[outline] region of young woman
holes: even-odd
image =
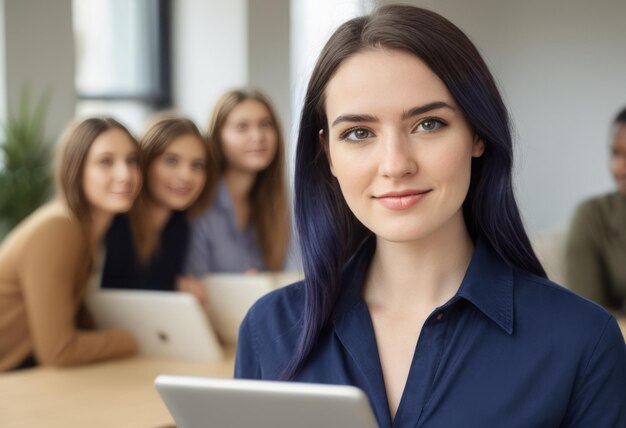
[[[240,330],[235,372],[236,377],[303,381],[357,385],[367,393],[380,427],[437,426],[523,427],[624,426],[626,422],[626,356],[623,338],[614,318],[601,308],[548,281],[528,241],[511,188],[512,144],[507,113],[492,77],[475,47],[458,28],[437,14],[416,7],[392,5],[341,25],[322,50],[308,87],[300,126],[296,166],[296,213],[306,280],[263,297],[249,312]]]
[[[89,278],[103,235],[116,214],[130,209],[140,189],[141,179],[138,163],[139,155],[137,142],[121,124],[110,118],[90,118],[79,123],[67,132],[58,148],[56,170],[57,199],[39,209],[22,222],[4,241],[0,251],[0,371],[41,364],[62,366],[93,362],[132,354],[137,346],[130,332],[118,330],[89,331],[81,328],[77,320]]]
[[[268,270],[275,271],[283,269],[290,231],[284,172],[284,143],[277,117],[268,99],[257,90],[241,89],[227,92],[216,105],[209,127],[210,139],[217,151],[220,180],[215,198],[209,209],[194,222],[186,269],[191,274],[201,276],[210,272],[239,272]]]
[[[136,205],[128,216],[118,216],[106,235],[106,255],[101,284],[106,288],[121,288],[189,291],[195,295],[206,305],[206,297],[202,288],[197,281],[182,274],[189,236],[189,217],[198,213],[206,206],[215,182],[216,172],[214,157],[210,153],[208,144],[193,122],[185,118],[167,117],[159,119],[148,129],[140,142],[143,159],[143,172],[144,186]]]

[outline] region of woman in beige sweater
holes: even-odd
[[[138,164],[139,152],[137,143],[124,126],[111,118],[91,118],[83,121],[68,130],[58,148],[56,170],[56,198],[33,213],[15,228],[0,246],[0,372],[38,364],[64,366],[98,361],[132,354],[136,348],[135,340],[129,332],[118,330],[84,330],[79,320],[83,299],[101,238],[115,214],[129,210],[141,187],[141,178]]]

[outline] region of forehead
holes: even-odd
[[[249,119],[264,118],[270,116],[270,112],[263,103],[254,99],[246,99],[237,105],[230,113],[227,118],[228,121],[236,121]]]
[[[444,101],[455,106],[454,100],[441,79],[428,68],[424,62],[411,53],[399,50],[371,49],[356,54],[343,62],[328,83],[325,95],[325,106],[329,121],[334,116],[347,113],[361,113],[374,112],[375,110],[401,112],[410,108],[436,101]]]
[[[618,147],[626,149],[626,123],[618,123],[615,127],[615,131],[613,139],[613,143],[612,143],[614,147]]]
[[[116,128],[107,130],[98,136],[93,142],[89,150],[89,155],[96,155],[100,153],[116,151],[120,150],[127,151],[136,151],[137,147],[125,132]]]
[[[172,153],[180,156],[199,157],[205,157],[205,151],[203,141],[193,134],[185,134],[175,138],[166,146],[164,152],[161,154]]]

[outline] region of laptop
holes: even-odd
[[[137,339],[140,355],[164,357],[186,360],[203,361],[218,361],[222,356],[221,348],[204,310],[195,297],[187,293],[143,290],[113,290],[103,289],[89,293],[86,298],[86,304],[98,328],[122,328],[130,331]]]
[[[210,378],[202,377],[159,375],[155,381],[155,386],[179,428],[231,427],[280,428],[374,428],[378,426],[364,391],[352,386],[289,382]]]
[[[237,342],[239,327],[250,307],[262,296],[275,289],[297,281],[303,277],[301,272],[286,272],[274,273],[262,272],[254,274],[243,274],[223,273],[206,275],[202,279],[208,298],[208,313],[210,320],[222,342],[233,345]]]

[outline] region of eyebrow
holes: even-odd
[[[436,101],[420,106],[414,107],[403,112],[402,118],[405,119],[420,115],[433,110],[445,108],[456,111],[456,108],[445,102],[441,101]],[[344,114],[339,116],[332,122],[331,127],[343,122],[376,122],[379,120],[376,116],[364,114]]]

